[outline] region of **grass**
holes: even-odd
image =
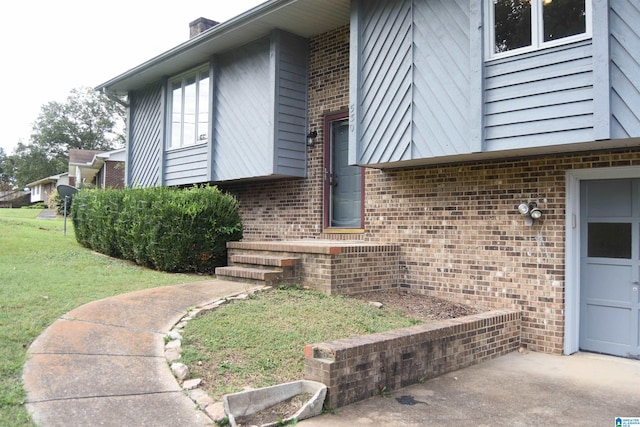
[[[154,287],[202,280],[206,277],[182,274],[168,274],[141,268],[130,263],[109,258],[95,253],[78,245],[73,236],[71,221],[67,221],[67,236],[63,235],[63,220],[37,220],[40,210],[22,209],[0,209],[0,422],[0,426],[12,426],[33,425],[23,405],[26,397],[22,385],[21,375],[28,347],[43,330],[63,314],[87,302],[123,293]]]
[[[291,289],[278,289],[260,293],[245,301],[233,302],[196,318],[188,323],[183,332],[183,347],[182,362],[189,366],[191,377],[203,379],[203,388],[216,400],[224,394],[240,391],[247,386],[255,388],[269,386],[303,378],[304,362],[303,348],[307,344],[390,330],[422,322],[406,318],[403,313],[379,310],[360,300],[337,296],[328,296],[319,292]]]

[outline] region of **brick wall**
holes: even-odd
[[[231,242],[227,244],[229,258],[232,262],[235,256],[243,255],[253,257],[258,262],[261,256],[297,259],[295,267],[283,277],[284,281],[293,281],[297,284],[329,294],[349,295],[391,288],[397,286],[399,246],[391,244],[372,244],[361,242],[340,242],[318,245],[310,241],[274,242],[244,242]]]
[[[640,150],[621,150],[610,152],[597,152],[423,167],[400,170],[368,171],[365,217],[366,239],[372,241],[391,241],[400,244],[401,284],[415,291],[443,297],[463,303],[477,304],[489,308],[512,308],[522,310],[522,340],[530,348],[538,351],[562,353],[564,335],[565,241],[565,205],[566,171],[575,169],[640,165]],[[516,208],[521,202],[536,201],[545,214],[531,227],[526,227]]]
[[[505,310],[484,313],[456,319],[451,319],[375,334],[309,345],[305,349],[305,379],[321,382],[328,386],[327,402],[333,407],[340,407],[371,397],[383,387],[387,391],[391,391],[450,372],[514,351],[519,346],[520,312]]]
[[[125,166],[124,162],[118,161],[105,161],[103,168],[105,175],[105,181],[104,188],[114,188],[119,189],[124,188],[124,172]]]
[[[269,240],[310,238],[353,239],[400,244],[398,284],[415,291],[494,309],[509,308],[522,310],[522,341],[534,351],[562,353],[564,336],[565,172],[574,169],[640,165],[640,152],[636,149],[567,154],[386,170],[367,169],[365,173],[365,233],[360,235],[322,234],[322,199],[323,119],[325,115],[346,109],[348,105],[348,59],[349,35],[346,27],[311,39],[309,102],[309,130],[318,130],[318,138],[308,154],[308,178],[300,180],[239,184],[225,187],[237,195],[246,228],[245,240]],[[525,227],[522,216],[517,213],[517,205],[535,200],[545,215],[531,227]]]

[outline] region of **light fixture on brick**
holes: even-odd
[[[316,138],[318,134],[316,130],[314,130],[310,132],[309,133],[307,136],[307,145],[309,146],[313,146],[315,142],[315,138]]]
[[[532,226],[535,220],[541,218],[542,212],[538,207],[536,202],[530,202],[528,203],[521,203],[518,207],[518,211],[524,216],[525,222],[525,226]]]

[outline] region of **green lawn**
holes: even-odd
[[[276,289],[260,292],[245,301],[234,302],[199,316],[189,322],[183,333],[183,356],[181,361],[189,366],[191,376],[203,379],[201,387],[215,399],[220,399],[225,394],[240,391],[247,387],[258,388],[301,379],[304,375],[304,345],[391,330],[423,323],[419,320],[408,318],[401,312],[376,308],[359,299],[340,296],[328,296],[320,292],[298,289]]]
[[[25,400],[21,377],[28,347],[39,334],[59,317],[72,309],[88,302],[122,293],[153,287],[203,280],[209,278],[194,275],[161,273],[109,258],[92,252],[78,245],[74,238],[71,221],[67,221],[67,236],[63,235],[63,220],[37,220],[40,210],[20,209],[0,209],[0,426],[32,425],[23,404]]]

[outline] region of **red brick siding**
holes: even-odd
[[[124,171],[125,167],[124,162],[116,161],[106,161],[103,167],[103,173],[105,174],[104,183],[104,188],[114,188],[119,189],[124,188]]]

